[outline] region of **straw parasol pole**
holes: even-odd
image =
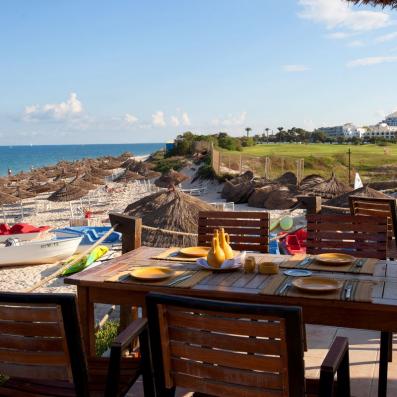
[[[10,195],[6,193],[0,192],[0,203],[2,207],[2,210],[4,222],[5,224],[7,221],[6,216],[4,208],[4,205],[9,204],[14,204],[18,202],[19,201],[17,197]]]

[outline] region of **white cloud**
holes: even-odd
[[[138,122],[138,118],[135,116],[131,114],[127,113],[126,113],[124,117],[124,121],[128,124],[133,125],[131,124],[136,124]]]
[[[371,57],[361,58],[350,61],[347,63],[347,67],[352,68],[356,67],[367,66],[385,63],[396,62],[397,62],[397,56],[378,56],[376,57]]]
[[[171,124],[176,127],[180,125],[180,121],[179,121],[178,117],[174,116],[171,116]]]
[[[351,33],[343,32],[338,31],[338,32],[329,33],[326,37],[332,39],[336,39],[338,40],[347,38],[351,36],[352,35]]]
[[[394,32],[387,34],[377,37],[375,40],[376,43],[382,43],[394,40],[395,39],[397,39],[397,32]]]
[[[365,43],[361,40],[354,40],[350,42],[347,45],[347,46],[352,47],[361,47],[365,45]]]
[[[188,112],[183,112],[182,115],[182,123],[186,126],[190,126],[191,124],[189,116],[187,113]]]
[[[81,102],[77,97],[77,93],[70,93],[69,98],[64,102],[53,104],[46,104],[42,106],[36,105],[30,105],[25,107],[24,112],[24,119],[27,120],[52,119],[60,120],[64,119],[73,118],[82,114],[83,110],[83,106]]]
[[[166,125],[165,116],[163,111],[157,111],[156,113],[152,114],[152,123],[154,126],[161,127],[165,127]]]
[[[247,114],[246,110],[242,112],[237,114],[230,114],[226,116],[228,117],[222,118],[217,118],[212,121],[212,124],[216,126],[228,126],[226,127],[235,126],[240,126],[244,124],[246,119]]]
[[[355,9],[344,0],[299,0],[302,10],[298,15],[302,18],[311,20],[318,23],[324,23],[328,29],[342,28],[351,31],[368,31],[384,27],[390,25],[390,15],[383,11],[361,10]]]
[[[289,65],[283,65],[282,67],[285,72],[304,72],[310,69],[306,65],[296,64],[291,64]]]

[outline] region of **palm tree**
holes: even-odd
[[[252,128],[248,127],[245,128],[245,130],[248,138],[249,136],[250,131],[252,131]]]
[[[266,134],[266,140],[268,144],[268,134],[270,129],[269,128],[265,128]]]

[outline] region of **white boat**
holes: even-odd
[[[33,240],[46,238],[51,229],[43,231],[30,233],[11,234],[7,235],[0,235],[0,243],[4,243],[6,240],[10,238],[17,239],[20,241],[29,241]]]
[[[76,236],[78,237],[66,238],[60,238],[49,240],[42,240],[25,242],[21,242],[20,245],[12,245],[10,246],[0,245],[0,266],[23,265],[48,264],[67,259],[75,253],[81,241],[82,236]]]

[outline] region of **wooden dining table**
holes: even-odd
[[[319,275],[346,283],[354,283],[358,286],[372,284],[367,299],[346,299],[342,294],[337,298],[328,299],[318,294],[286,294],[281,286],[267,291],[277,278],[283,277],[283,263],[287,263],[288,257],[279,255],[263,254],[256,255],[257,260],[276,263],[280,266],[278,276],[258,273],[244,273],[243,269],[227,272],[216,272],[200,270],[195,262],[169,259],[152,259],[164,252],[164,248],[157,248],[142,246],[108,262],[66,278],[64,283],[77,285],[78,303],[83,336],[87,354],[95,355],[95,330],[94,307],[95,303],[141,307],[145,316],[145,295],[151,291],[195,297],[262,304],[292,305],[302,307],[305,324],[313,324],[382,331],[397,332],[397,261],[377,261],[370,273],[361,273],[359,266],[354,271],[344,272],[330,266],[316,267],[312,275]],[[128,277],[129,271],[146,266],[164,266],[176,271],[175,276],[168,281],[154,283],[137,281]],[[378,394],[386,397],[387,375],[387,351],[380,350],[380,376]],[[300,267],[298,261],[296,268]]]

